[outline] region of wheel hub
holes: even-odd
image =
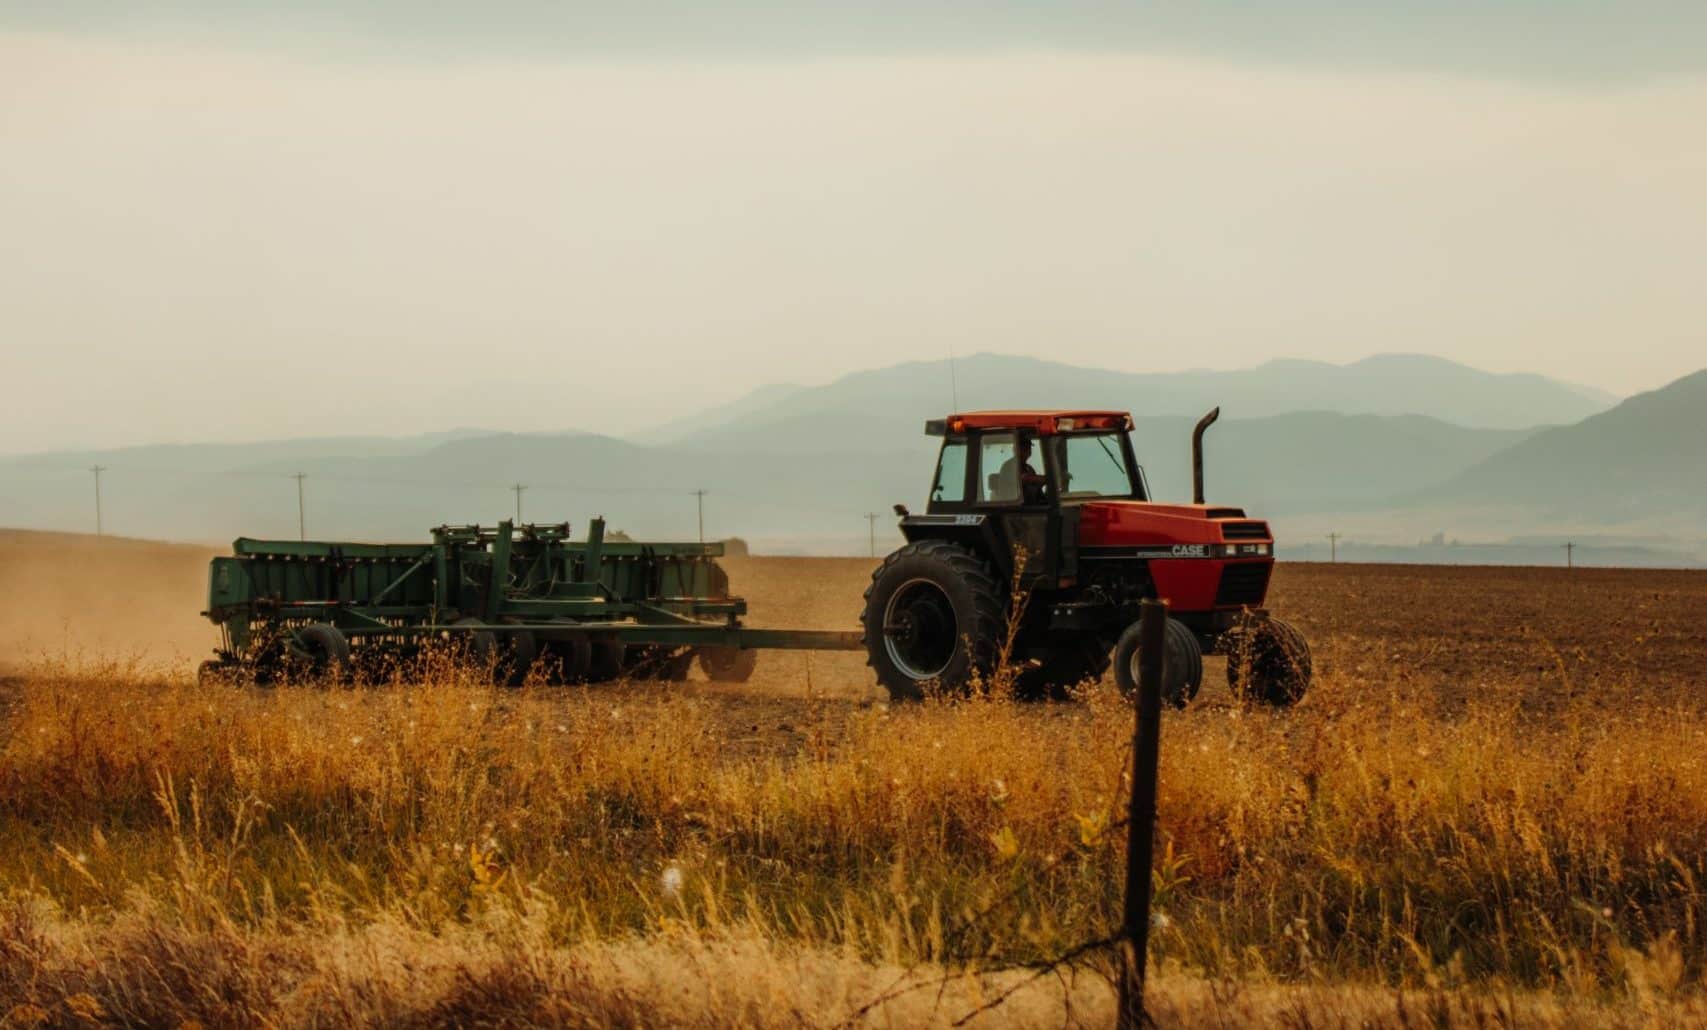
[[[922,681],[940,677],[952,660],[957,639],[958,623],[951,602],[940,586],[931,580],[920,578],[906,581],[892,593],[885,608],[883,622],[884,646],[895,667],[911,679]]]

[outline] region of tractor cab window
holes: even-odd
[[[1030,437],[1009,432],[984,434],[980,446],[980,501],[995,504],[1039,504],[1045,501],[1045,479],[1037,471],[1038,462],[1032,456],[1033,443]]]
[[[930,495],[931,503],[963,504],[966,499],[966,466],[968,446],[965,440],[950,440],[945,442],[941,452],[936,476]]]
[[[1050,440],[1052,460],[1062,499],[1109,497],[1116,498],[1141,498],[1145,496],[1137,487],[1129,470],[1122,435],[1118,433],[1081,433],[1054,437]]]

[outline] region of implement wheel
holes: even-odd
[[[469,661],[476,665],[491,668],[493,683],[505,686],[521,686],[538,653],[537,644],[531,632],[524,631],[500,634],[491,629],[475,628],[486,625],[477,618],[466,617],[452,624],[459,627],[471,627],[465,634],[465,652]]]
[[[689,649],[673,645],[639,645],[628,650],[625,673],[633,679],[668,681],[684,681],[692,667],[693,652]]]
[[[1002,633],[1004,610],[1001,591],[985,564],[966,549],[941,539],[914,542],[891,554],[875,572],[865,595],[862,639],[878,679],[895,700],[919,700],[931,688],[951,693],[963,691],[974,676],[987,674],[994,663]]]
[[[1226,667],[1228,684],[1236,696],[1278,707],[1290,706],[1303,697],[1313,677],[1313,659],[1306,640],[1296,628],[1280,620],[1271,618],[1254,621],[1230,636]]]
[[[756,668],[758,654],[755,650],[721,646],[699,648],[697,652],[698,664],[710,681],[726,683],[743,683],[749,680]]]
[[[336,684],[347,683],[351,677],[352,668],[350,643],[340,629],[328,623],[315,623],[296,631],[296,643],[307,658],[306,676]]]
[[[540,645],[536,666],[541,669],[547,683],[554,685],[578,684],[586,682],[591,664],[593,651],[591,643],[583,638],[568,638],[546,641]]]
[[[588,683],[598,683],[616,680],[624,674],[626,648],[620,641],[608,640],[594,640],[590,646],[590,660],[586,678]]]
[[[1175,708],[1183,708],[1197,695],[1202,679],[1202,652],[1195,636],[1185,625],[1169,618],[1165,625],[1162,694],[1163,702]],[[1140,624],[1134,621],[1121,635],[1113,653],[1116,682],[1126,697],[1136,697],[1140,675]]]

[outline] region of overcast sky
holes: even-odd
[[[0,452],[167,441],[488,428],[628,430],[777,381],[821,382],[857,368],[987,349],[1128,370],[1250,366],[1280,355],[1348,362],[1378,351],[1425,351],[1495,370],[1534,370],[1628,394],[1707,365],[1707,4],[1460,3],[1289,5],[1290,14],[1205,15],[1206,6],[936,2],[878,5],[640,3],[602,11],[564,3],[0,3]]]

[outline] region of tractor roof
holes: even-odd
[[[946,432],[958,433],[975,430],[1026,430],[1042,435],[1087,430],[1131,429],[1131,418],[1126,412],[1109,410],[1019,410],[1015,411],[978,411],[950,415],[945,420],[927,422],[926,430],[929,435],[942,435]]]

